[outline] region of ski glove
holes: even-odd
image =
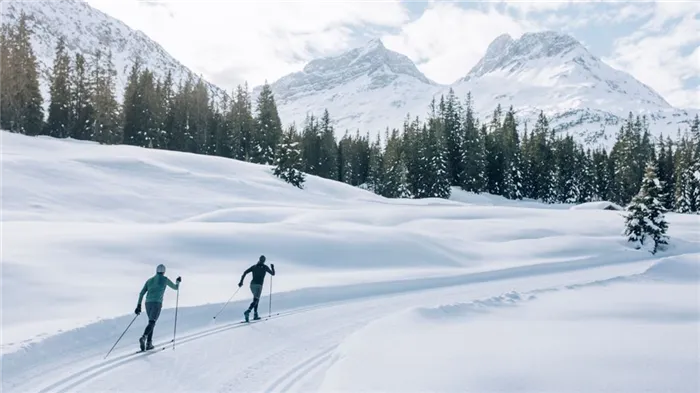
[[[274,269],[275,271],[274,264],[271,264],[271,268],[274,272]]]
[[[180,283],[182,281],[180,276],[178,276],[176,280],[177,283]]]
[[[238,285],[240,287],[244,286],[243,285],[243,282],[239,282]]]
[[[141,305],[139,304],[135,310],[135,314],[138,315],[141,313]]]

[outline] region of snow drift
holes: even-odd
[[[101,146],[93,143],[2,133],[2,197],[3,391],[208,391],[451,390],[469,388],[480,391],[509,390],[600,390],[604,382],[617,389],[690,390],[697,379],[692,330],[697,328],[697,282],[689,280],[699,253],[696,216],[668,214],[672,247],[659,257],[629,248],[620,233],[624,221],[619,213],[602,210],[571,210],[569,205],[545,205],[532,201],[510,201],[490,195],[475,195],[455,190],[453,200],[390,200],[348,185],[310,176],[303,191],[274,178],[269,167],[220,158],[124,146]],[[132,319],[139,290],[159,262],[167,265],[169,277],[184,277],[179,300],[178,350],[129,359],[144,326],[142,318],[128,331],[109,360],[101,359]],[[234,291],[241,274],[262,253],[276,266],[273,309],[281,317],[244,328],[238,322],[251,297],[245,287],[214,322],[212,318]],[[154,339],[165,346],[173,336],[175,295],[168,291]],[[267,310],[272,279],[266,281],[262,310]],[[539,364],[554,375],[533,369],[538,354],[543,356]],[[657,340],[645,350],[638,347],[643,339]],[[631,372],[644,374],[637,382],[626,379]],[[649,372],[635,359],[651,359]],[[603,376],[592,382],[583,377],[592,373]]]

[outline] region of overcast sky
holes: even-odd
[[[373,38],[380,37],[387,47],[410,57],[429,78],[441,83],[451,83],[465,75],[484,53],[489,43],[500,34],[507,33],[517,39],[523,32],[547,30],[566,32],[581,41],[593,53],[612,66],[630,73],[659,92],[674,106],[700,108],[700,6],[689,1],[611,3],[597,1],[477,2],[409,1],[367,0],[345,1],[219,0],[141,2],[134,0],[87,0],[90,4],[148,35],[184,64],[214,83],[229,90],[245,80],[252,87],[302,69],[313,58],[337,54],[360,45]]]

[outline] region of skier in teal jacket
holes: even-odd
[[[141,305],[144,295],[146,295],[146,300],[145,304],[147,315],[149,319],[148,324],[139,340],[141,351],[153,349],[152,340],[153,332],[156,322],[159,317],[162,307],[163,298],[166,287],[166,285],[175,290],[179,290],[179,285],[182,277],[178,277],[175,284],[168,278],[164,274],[166,270],[164,264],[157,265],[156,274],[146,281],[140,293],[137,307],[134,313],[138,315],[141,313]]]

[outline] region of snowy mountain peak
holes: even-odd
[[[191,70],[170,55],[164,48],[141,32],[133,29],[122,22],[92,7],[84,1],[74,0],[53,1],[49,0],[37,1],[1,1],[0,6],[2,23],[15,24],[23,12],[28,18],[28,25],[33,32],[32,39],[32,47],[39,63],[40,86],[45,106],[49,103],[49,82],[55,54],[55,48],[60,36],[65,39],[67,49],[71,57],[79,53],[88,58],[100,49],[104,53],[112,52],[114,64],[117,72],[116,83],[117,100],[121,100],[127,81],[128,74],[134,59],[140,59],[143,65],[151,70],[161,79],[170,71],[175,81],[183,81],[189,77],[197,77]],[[226,93],[215,85],[207,82],[210,94],[220,100]]]
[[[355,83],[360,84],[355,88],[364,91],[377,90],[407,80],[411,80],[430,85],[436,85],[424,75],[407,56],[387,49],[379,38],[368,41],[365,45],[337,55],[313,60],[306,65],[302,71],[290,74],[277,81],[273,86],[276,98],[282,102],[292,99],[334,89],[348,84]]]
[[[496,38],[489,46],[485,55],[470,71],[464,80],[484,75],[497,70],[509,68],[513,71],[522,67],[526,62],[534,60],[548,58],[565,60],[567,54],[575,53],[579,55],[592,56],[582,44],[571,36],[551,31],[527,33],[515,41],[510,35],[504,34]]]

